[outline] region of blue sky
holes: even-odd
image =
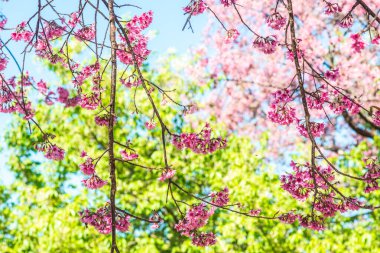
[[[157,55],[161,52],[165,52],[169,49],[176,49],[178,53],[186,52],[190,47],[199,43],[202,33],[202,28],[206,22],[206,17],[202,15],[192,19],[192,25],[194,29],[194,33],[188,30],[182,31],[182,27],[186,19],[181,8],[185,6],[190,0],[133,0],[127,2],[140,6],[143,10],[138,10],[134,8],[126,9],[126,13],[134,14],[135,12],[140,13],[144,11],[153,10],[154,14],[154,19],[150,29],[157,31],[156,35],[149,43],[149,49],[153,50],[153,55]],[[8,19],[8,27],[14,27],[21,22],[27,19],[37,11],[37,1],[29,0],[10,0],[7,2],[0,1],[0,10]],[[11,121],[11,115],[4,114],[0,113],[0,147],[5,149],[0,154],[0,173],[2,176],[0,181],[6,182],[10,175],[5,165],[7,160],[8,152],[4,143],[4,134]],[[55,0],[55,4],[57,8],[64,7],[62,8],[76,6],[79,0]],[[21,44],[17,44],[13,43],[10,50],[14,51],[17,57],[17,52],[21,52]],[[32,73],[44,74],[41,69],[36,69],[32,64],[28,70]],[[9,72],[16,73],[16,66],[12,64],[9,67]],[[125,1],[116,1],[120,3]],[[2,37],[3,40],[8,39]],[[37,75],[36,79],[40,79]]]

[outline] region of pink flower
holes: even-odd
[[[271,29],[280,30],[286,23],[286,18],[282,17],[280,13],[276,12],[267,17],[266,21],[269,27],[273,28]]]
[[[279,216],[279,220],[284,223],[287,224],[291,224],[295,222],[299,216],[293,213],[294,212],[288,212],[290,213],[281,214],[283,215]]]
[[[235,41],[236,41],[236,40],[240,34],[237,29],[231,29],[227,31],[227,35],[224,41],[227,44],[229,44]]]
[[[192,244],[196,246],[204,247],[213,245],[216,243],[216,239],[215,234],[211,232],[206,233],[204,232],[200,232],[202,233],[195,234],[193,235],[192,240]]]
[[[293,63],[294,61],[294,54],[292,50],[288,50],[286,56],[286,58],[292,61]],[[303,58],[301,57],[304,57],[304,53],[303,50],[297,48],[297,57],[299,60]]]
[[[206,225],[209,218],[213,213],[214,209],[207,210],[206,206],[203,202],[199,204],[194,206],[186,213],[186,216],[175,225],[175,229],[183,235],[187,236],[191,236],[194,231]]]
[[[99,115],[95,116],[95,123],[99,126],[108,126],[109,124],[110,119],[109,114],[102,114],[104,115]],[[114,116],[113,123],[113,125],[115,125],[117,118],[118,117]]]
[[[150,54],[150,50],[147,49],[148,40],[147,37],[142,34],[143,30],[147,28],[151,23],[153,19],[153,11],[148,12],[144,13],[140,16],[135,16],[126,24],[126,28],[128,31],[128,38],[132,45],[133,49],[133,53],[135,54],[138,66],[141,66],[143,62],[148,56]],[[118,44],[118,49],[116,52],[118,59],[123,63],[127,65],[133,65],[134,63],[132,55],[129,48],[126,44],[126,39],[123,37],[120,38],[123,43]],[[137,86],[139,83],[136,82],[135,85]]]
[[[130,224],[129,219],[131,218],[128,216],[120,216],[120,215],[116,217],[116,229],[120,231],[120,232],[124,232],[128,231]]]
[[[87,154],[84,150],[82,151],[81,152],[80,157],[83,158],[87,156]]]
[[[364,179],[367,184],[367,185],[364,191],[365,193],[369,193],[376,190],[380,189],[380,188],[377,181],[376,180],[380,179],[380,163],[376,162],[377,159],[375,158],[371,159],[365,159],[364,161],[366,164],[366,172],[363,176],[362,178]]]
[[[261,209],[253,209],[249,211],[249,215],[253,216],[257,216],[260,215],[261,211]]]
[[[183,9],[186,14],[190,14],[194,16],[203,13],[206,9],[207,8],[206,3],[202,0],[194,0],[190,2],[188,6],[184,7]]]
[[[380,43],[380,35],[378,35],[372,39],[371,43],[374,44],[379,45]]]
[[[95,167],[93,163],[93,159],[89,157],[90,158],[87,158],[85,162],[79,166],[81,171],[86,175],[91,175],[95,173]]]
[[[320,216],[315,216],[305,215],[307,216],[302,216],[299,218],[300,224],[301,226],[312,229],[313,230],[320,231],[325,229],[324,222],[324,218]]]
[[[323,134],[325,129],[325,125],[323,123],[311,122],[310,123],[310,128],[311,132],[314,137],[319,137]],[[309,136],[306,128],[306,124],[299,124],[297,127],[298,130],[301,135],[307,138],[309,138]]]
[[[281,177],[282,188],[287,191],[295,198],[301,201],[305,201],[309,196],[310,192],[314,189],[314,184],[313,173],[309,163],[303,164],[297,164],[292,161],[290,165],[293,169],[293,174],[289,174],[283,175]],[[315,177],[316,187],[326,190],[330,188],[326,183],[325,178],[328,182],[332,182],[335,178],[332,171],[331,167],[323,168],[319,166],[316,168],[325,179],[320,176],[316,172]]]
[[[340,74],[339,72],[339,68],[335,68],[337,69],[331,69],[325,72],[325,75],[326,79],[333,81],[335,81],[339,78]]]
[[[130,152],[125,151],[127,150],[122,150],[121,152],[120,150],[121,157],[122,155],[123,160],[130,161],[138,158],[139,156],[138,154]]]
[[[89,189],[98,189],[102,187],[107,184],[107,181],[102,180],[102,179],[95,174],[93,174],[90,178],[82,180],[82,183]]]
[[[66,103],[68,99],[69,95],[69,91],[66,89],[62,87],[58,87],[57,90],[58,96],[59,96],[57,100],[62,103]]]
[[[79,24],[80,19],[79,18],[79,13],[77,12],[73,12],[72,14],[71,12],[70,19],[68,22],[68,26],[72,28],[74,28],[75,27],[78,22]]]
[[[87,209],[83,211],[79,212],[81,222],[87,225],[93,226],[97,231],[103,234],[109,234],[112,230],[112,224],[111,211],[109,205],[101,208],[99,208],[96,212],[92,212]],[[130,223],[129,221],[130,217],[122,212],[117,210],[116,215],[116,229],[122,232],[125,232],[129,229]]]
[[[92,25],[84,27],[80,29],[75,33],[74,34],[77,39],[83,41],[90,41],[94,39],[95,39],[96,33],[95,29],[95,25],[93,23]]]
[[[159,181],[164,181],[171,178],[175,175],[176,171],[177,170],[168,169],[165,171],[163,171],[159,179]]]
[[[289,90],[285,89],[286,90],[278,90],[277,92],[273,93],[272,94],[273,100],[271,104],[270,105],[271,110],[268,113],[268,118],[273,122],[277,123],[281,125],[288,125],[292,123],[297,119],[296,117],[295,108],[294,108],[288,105],[292,100],[292,96]]]
[[[60,161],[58,160],[63,160],[65,153],[65,151],[57,146],[55,145],[50,145],[46,148],[45,153],[45,155],[44,156],[49,159],[54,160]]]
[[[0,22],[0,30],[4,29],[5,26],[7,22],[7,18],[4,16],[2,16]]]
[[[357,33],[358,34],[353,34],[349,37],[353,40],[353,44],[351,46],[354,51],[354,52],[359,53],[365,48],[365,44],[362,40],[361,35]]]
[[[329,15],[339,13],[343,10],[342,9],[337,3],[332,3],[326,2],[325,13],[325,14]]]
[[[45,22],[44,30],[42,33],[42,37],[45,39],[52,40],[61,37],[65,31],[63,28],[64,27],[59,26],[55,21],[50,21],[52,22]]]
[[[340,21],[339,26],[343,28],[350,28],[353,24],[353,16],[350,14],[348,15],[343,19]]]
[[[257,37],[253,43],[254,48],[256,48],[263,52],[265,54],[271,54],[275,52],[277,44],[278,44],[276,35],[270,35],[272,36],[262,37]]]
[[[373,122],[376,126],[380,126],[380,110],[376,110],[378,111],[374,112],[372,116]]]
[[[312,97],[310,94],[310,96],[308,95],[306,99],[307,100],[307,104],[310,109],[315,109],[322,110],[323,108],[323,104],[327,102],[328,100],[328,92],[322,90],[318,90],[317,92],[312,93]]]
[[[99,98],[99,94],[97,93],[92,93],[88,94],[82,94],[80,99],[79,104],[82,108],[90,110],[94,110],[98,108],[100,102]]]
[[[210,195],[211,199],[211,203],[212,203],[218,206],[224,206],[228,204],[229,200],[229,190],[226,186],[224,189],[219,192],[215,193],[211,193]]]
[[[125,87],[129,88],[134,87],[138,87],[142,83],[140,79],[135,76],[132,76],[128,77],[128,79],[120,79],[120,81]]]
[[[236,3],[236,0],[220,0],[221,4],[225,5],[224,6],[224,7],[228,7]]]
[[[41,80],[37,83],[37,87],[38,91],[42,93],[43,94],[45,94],[47,91],[47,84],[42,80]]]
[[[203,130],[199,134],[193,133],[183,133],[179,135],[174,135],[172,142],[175,147],[180,150],[186,147],[190,149],[194,152],[200,154],[207,154],[212,153],[219,149],[222,149],[226,147],[227,143],[226,139],[222,139],[221,137],[215,138],[211,138],[211,133],[212,129],[210,127],[208,123],[207,123]]]
[[[16,27],[16,31],[12,33],[11,34],[11,39],[15,41],[19,41],[22,40],[25,42],[29,42],[32,38],[34,34],[33,33],[33,32],[26,30],[26,27],[27,23],[25,21],[21,23]]]
[[[152,130],[156,127],[156,123],[152,120],[150,121],[145,122],[145,126],[148,130]]]
[[[0,71],[2,71],[7,67],[8,61],[4,56],[4,58],[0,57]]]
[[[353,114],[355,114],[359,113],[359,107],[356,103],[346,96],[339,93],[340,92],[334,91],[333,95],[335,95],[334,100],[330,102],[329,108],[336,114],[340,114],[344,112],[346,110]]]

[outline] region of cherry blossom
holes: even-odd
[[[102,187],[107,184],[107,181],[102,180],[102,179],[95,174],[93,174],[90,178],[82,180],[82,183],[89,189],[98,189]]]
[[[215,193],[211,193],[210,196],[212,200],[211,202],[216,205],[219,206],[224,206],[228,204],[229,200],[229,190],[226,186],[224,189],[220,191]]]
[[[164,171],[163,171],[159,179],[159,181],[164,181],[171,178],[175,175],[176,171],[177,170],[168,169]]]

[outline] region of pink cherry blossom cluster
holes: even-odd
[[[38,151],[44,152],[44,155],[47,159],[59,161],[63,159],[65,155],[65,151],[61,148],[54,144],[47,143],[43,143],[35,146]]]
[[[86,175],[93,175],[95,172],[95,167],[93,163],[93,159],[89,157],[87,157],[84,163],[80,164],[79,167],[83,174],[84,173]]]
[[[238,38],[240,34],[238,30],[236,29],[231,29],[227,31],[227,35],[224,41],[227,44],[229,44],[233,42]]]
[[[189,211],[185,214],[187,215],[175,225],[175,229],[183,235],[188,236],[192,236],[193,233],[198,229],[206,225],[210,216],[214,214],[215,209],[216,208],[212,207],[208,211],[206,204],[202,203],[200,203],[200,204],[192,206]]]
[[[339,26],[343,28],[348,28],[352,27],[354,20],[352,14],[348,14],[347,16],[342,19],[339,23]]]
[[[133,75],[132,75],[127,78],[121,78],[120,81],[125,87],[129,88],[134,87],[138,87],[142,83],[140,79],[137,76]]]
[[[4,57],[6,56],[0,56],[0,71],[4,71],[2,70],[6,69],[8,62],[8,60]]]
[[[320,216],[312,215],[306,215],[304,216],[300,216],[299,219],[300,225],[306,228],[312,229],[313,230],[320,231],[325,229],[325,223],[324,225],[325,220],[324,217]]]
[[[364,161],[366,165],[366,171],[363,177],[367,185],[364,191],[367,193],[380,189],[379,184],[378,186],[378,181],[380,178],[380,164],[377,160],[377,158],[365,158]]]
[[[209,246],[216,244],[216,238],[214,233],[210,232],[201,232],[199,233],[195,233],[192,237],[192,244],[196,246],[204,247]]]
[[[73,81],[73,84],[77,86],[81,86],[84,82],[84,81],[90,77],[95,75],[100,69],[100,65],[97,61],[95,64],[89,65],[82,68],[80,72],[76,75]]]
[[[208,220],[210,216],[214,214],[215,208],[211,207],[209,211],[205,204],[201,203],[192,207],[186,214],[186,216],[175,225],[175,229],[183,235],[187,236],[192,238],[192,243],[197,246],[201,246],[203,247],[212,245],[216,243],[216,239],[214,233],[207,233],[199,232],[198,229],[206,225]]]
[[[299,215],[297,214],[292,213],[294,212],[289,212],[287,213],[282,214],[279,216],[279,220],[283,223],[287,224],[291,224],[295,222],[299,217]]]
[[[98,92],[92,92],[88,94],[83,94],[81,95],[79,103],[78,103],[82,108],[90,110],[94,110],[98,108],[100,101],[100,97]]]
[[[7,22],[7,18],[4,16],[3,15],[0,19],[1,19],[0,22],[0,30],[2,30],[5,26]]]
[[[380,109],[378,110],[375,112],[374,112],[372,116],[373,122],[376,126],[380,126]]]
[[[268,113],[268,118],[273,122],[277,123],[281,125],[289,125],[295,121],[297,120],[296,115],[295,108],[291,107],[289,104],[292,100],[292,95],[290,91],[286,89],[282,90],[279,90],[273,93],[272,94],[272,101],[270,105],[270,110]]]
[[[91,24],[93,25],[86,26],[80,29],[76,32],[74,34],[77,39],[81,41],[90,41],[94,40],[95,36],[96,36],[95,25],[96,24]]]
[[[266,21],[267,25],[273,29],[278,30],[285,26],[286,22],[286,18],[282,17],[280,13],[276,12],[267,17]]]
[[[51,40],[61,37],[65,31],[64,28],[59,25],[54,21],[49,21],[51,22],[45,22],[44,29],[40,34],[44,39]]]
[[[324,88],[323,86],[315,92],[311,93],[311,95],[306,97],[308,107],[311,109],[323,110],[323,104],[327,102],[329,98],[328,97],[328,92],[324,90]]]
[[[224,6],[224,7],[228,7],[234,4],[236,4],[236,0],[220,0],[221,4],[225,5]]]
[[[159,181],[163,181],[167,180],[171,178],[175,175],[176,171],[177,170],[169,169],[165,169],[167,170],[163,171],[159,179]]]
[[[360,109],[358,105],[349,98],[346,96],[339,93],[338,91],[334,90],[335,91],[331,94],[334,95],[334,100],[330,102],[329,108],[336,114],[340,114],[344,112],[346,110],[350,112],[352,114],[358,114]]]
[[[257,216],[260,215],[261,211],[261,209],[252,209],[249,211],[249,215],[253,216]]]
[[[351,46],[351,47],[354,51],[355,53],[359,53],[365,48],[365,44],[362,39],[360,34],[358,32],[357,34],[353,34],[349,37],[351,38],[353,42]]]
[[[314,206],[315,210],[316,210],[322,213],[324,217],[331,217],[335,216],[337,212],[339,212],[343,213],[349,210],[358,210],[360,206],[364,205],[362,203],[356,199],[352,198],[346,200],[342,200],[337,198],[335,192],[331,192],[327,194],[322,194],[318,196],[315,202]]]
[[[109,234],[112,230],[112,222],[111,211],[109,205],[106,206],[99,209],[95,212],[91,212],[90,210],[86,209],[83,211],[79,212],[81,222],[87,225],[93,226],[97,231],[103,234]],[[117,230],[121,232],[125,232],[129,229],[130,225],[129,221],[130,217],[121,212],[117,211],[116,214],[116,223],[115,225]]]
[[[78,24],[80,20],[79,14],[78,12],[74,12],[70,14],[70,18],[68,22],[68,26],[72,28],[73,28]]]
[[[103,180],[98,176],[95,174],[93,174],[90,178],[82,180],[82,183],[89,189],[98,189],[102,187],[108,183],[107,181]]]
[[[294,55],[293,51],[289,49],[286,54],[286,58],[292,61],[293,63],[294,61]],[[304,51],[298,48],[297,49],[297,57],[299,60],[303,58],[301,57],[304,57]]]
[[[84,163],[79,165],[80,170],[86,175],[90,175],[92,177],[82,180],[82,183],[89,189],[98,189],[102,187],[107,184],[107,181],[102,180],[102,179],[95,174],[95,169],[94,160],[85,153],[87,152],[82,151],[81,157],[86,158],[85,162]]]
[[[185,7],[183,9],[186,14],[190,14],[194,16],[197,15],[202,14],[207,8],[207,7],[206,3],[202,0],[191,0],[191,2]],[[227,1],[224,2],[228,2],[228,0]]]
[[[326,79],[333,81],[337,81],[340,75],[339,68],[335,68],[337,69],[331,69],[327,71],[326,71],[324,75],[325,75]]]
[[[314,137],[319,137],[323,135],[325,129],[325,125],[324,123],[310,122],[310,128],[311,132]],[[308,132],[305,124],[299,124],[297,127],[298,130],[301,135],[307,138],[309,138]]]
[[[11,39],[15,41],[19,41],[23,40],[25,42],[29,42],[32,38],[34,34],[30,31],[26,29],[27,23],[24,21],[17,26],[16,31],[11,33]]]
[[[109,114],[101,114],[103,115],[98,115],[94,117],[95,123],[99,126],[109,126],[110,117]],[[117,118],[115,115],[113,118],[113,124],[115,124],[117,119]]]
[[[290,165],[293,170],[293,174],[289,174],[283,175],[281,177],[282,188],[287,191],[295,198],[301,201],[305,201],[309,196],[310,192],[316,187],[320,189],[327,190],[329,189],[329,187],[321,176],[317,173],[312,171],[311,164],[307,163],[303,165],[302,164],[298,164],[292,161]],[[317,166],[316,169],[328,182],[332,182],[335,178],[331,167],[323,168],[321,166]]]
[[[147,49],[147,37],[142,34],[143,30],[149,27],[152,22],[153,18],[153,11],[148,12],[144,13],[140,16],[134,16],[126,25],[128,39],[129,39],[133,47],[133,53],[136,57],[137,62],[140,67],[143,62],[148,56],[150,54],[150,50]],[[122,43],[118,45],[117,56],[121,62],[127,65],[134,65],[133,57],[126,44],[126,39],[123,37],[121,37]]]
[[[128,161],[134,160],[138,158],[140,156],[137,153],[128,151],[124,149],[120,151],[120,155],[121,155],[123,160]]]
[[[224,206],[228,204],[229,200],[229,190],[226,186],[224,189],[218,192],[214,192],[210,194],[211,199],[211,203],[212,203],[218,206]]]
[[[270,35],[272,36],[262,37],[260,36],[255,39],[253,43],[254,48],[256,48],[265,54],[272,54],[275,52],[277,44],[278,44],[277,37],[276,35]]]
[[[149,130],[153,130],[156,126],[156,124],[154,120],[150,120],[150,121],[145,122],[145,124],[144,124],[147,129]]]
[[[325,14],[329,15],[336,14],[342,12],[342,8],[338,5],[340,4],[334,3],[326,2],[325,10]]]
[[[149,218],[149,221],[153,223],[151,226],[152,229],[158,229],[160,226],[160,224],[163,220],[159,215],[157,212],[153,212],[155,213]]]
[[[183,148],[187,148],[198,154],[209,154],[221,149],[225,148],[227,143],[226,139],[220,137],[216,138],[211,138],[211,134],[212,130],[207,122],[205,126],[199,134],[194,133],[183,133],[179,135],[174,135],[172,142],[174,146],[178,149],[182,150]]]

